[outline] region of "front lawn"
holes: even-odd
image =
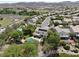
[[[59,57],[79,57],[79,55],[71,55],[63,53],[61,53],[60,52]]]
[[[11,19],[2,19],[4,20],[0,20],[0,22],[1,26],[5,27],[6,26],[13,23]]]

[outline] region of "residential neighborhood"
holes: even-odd
[[[0,57],[79,57],[79,1],[77,2],[65,1],[63,2],[54,3],[38,2],[27,2],[29,3],[24,2],[12,3],[4,3],[0,4]]]

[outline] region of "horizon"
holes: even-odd
[[[68,1],[73,2],[79,1],[77,0],[57,0],[59,1],[55,0],[37,0],[39,1],[35,0],[28,0],[30,1],[22,0],[0,0],[0,3],[13,3],[24,2],[28,3],[29,2],[40,2],[51,3],[55,3]]]

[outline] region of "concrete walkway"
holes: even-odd
[[[38,57],[42,57],[43,55],[43,53],[42,48],[43,48],[39,43],[38,45]]]

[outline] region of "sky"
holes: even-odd
[[[75,1],[79,1],[77,0],[0,0],[0,3],[9,3],[22,2],[57,2],[66,1],[70,1],[74,2]]]

